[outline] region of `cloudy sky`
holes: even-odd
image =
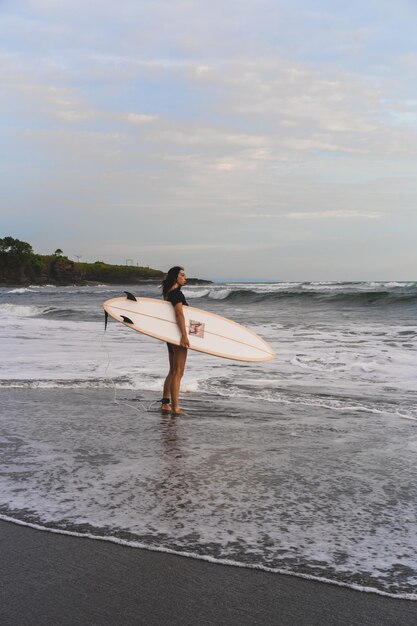
[[[162,269],[182,263],[193,276],[299,280],[409,280],[417,278],[417,2],[413,0],[184,0],[3,0],[0,5],[1,145],[2,192],[0,214],[0,236],[10,235],[31,243],[37,252],[48,253],[59,247],[70,257],[125,263],[126,259]]]

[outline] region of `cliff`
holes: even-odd
[[[81,285],[95,283],[118,284],[132,284],[145,281],[160,282],[164,276],[164,272],[152,268],[122,265],[114,265],[99,261],[92,263],[75,262],[69,259],[58,249],[53,255],[41,255],[33,253],[32,245],[9,237],[0,240],[0,284],[7,285],[27,285],[31,284],[42,285],[48,284],[63,285]],[[189,279],[189,283],[194,284],[211,282],[197,279]]]

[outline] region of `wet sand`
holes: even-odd
[[[291,576],[212,563],[180,556],[119,545],[109,542],[52,533],[0,520],[0,624],[7,626],[83,625],[112,626],[147,625],[270,625],[342,626],[349,625],[417,625],[417,602],[391,598]],[[75,392],[71,389],[56,390],[4,389],[1,394],[4,428],[9,434],[9,447],[2,450],[5,467],[34,463],[44,453],[35,446],[32,457],[29,444],[35,439],[31,427],[42,445],[51,439],[47,453],[62,464],[65,450],[73,450],[81,432],[86,447],[89,428],[95,437],[99,433],[116,447],[116,459],[121,457],[120,449],[126,451],[125,435],[140,445],[143,433],[148,431],[158,438],[156,425],[160,423],[162,445],[165,461],[172,459],[171,470],[176,468],[178,442],[168,428],[168,437],[164,439],[163,420],[151,413],[142,415],[141,403],[132,404],[128,394],[123,393],[122,405],[114,405],[113,390]],[[201,421],[190,417],[184,436],[198,428]],[[140,401],[150,405],[156,395],[148,393]],[[135,463],[144,456],[143,449],[138,447]],[[21,489],[20,474],[16,474],[16,490]],[[194,411],[198,401],[189,400],[188,404]],[[190,446],[184,444],[184,455]],[[243,423],[239,420],[239,433]],[[148,446],[149,438],[142,445]]]
[[[395,625],[410,626],[417,623],[417,602],[398,600],[289,576],[209,563],[179,556],[126,547],[106,542],[56,534],[0,521],[1,584],[0,622],[5,625],[68,625],[85,624],[90,626],[167,625],[186,624],[239,626],[261,624],[324,626],[370,625],[381,626]]]

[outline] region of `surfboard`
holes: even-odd
[[[270,345],[258,335],[244,326],[222,316],[190,306],[184,306],[183,309],[190,348],[197,351],[232,360],[254,362],[268,361],[273,359],[275,355]],[[110,299],[103,303],[103,308],[111,317],[136,331],[171,344],[180,345],[181,334],[176,320],[174,308],[170,302],[146,297],[136,297],[126,291],[127,296]]]

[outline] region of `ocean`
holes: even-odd
[[[234,362],[190,351],[182,386],[182,404],[188,415],[178,418],[161,415],[158,403],[167,369],[166,344],[132,331],[110,319],[105,333],[102,302],[128,290],[140,297],[161,297],[157,285],[0,288],[0,416],[1,471],[0,476],[0,518],[61,532],[77,534],[246,567],[254,567],[416,600],[417,568],[417,482],[415,469],[417,450],[417,282],[281,282],[259,283],[237,282],[183,287],[188,302],[247,325],[271,344],[277,356],[272,362],[254,364]]]

